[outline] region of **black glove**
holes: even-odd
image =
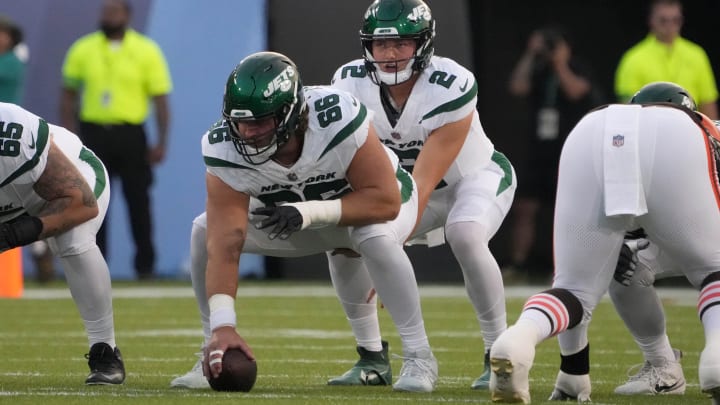
[[[613,276],[616,281],[625,286],[629,286],[631,283],[639,260],[637,252],[646,248],[649,246],[649,242],[644,239],[636,239],[634,240],[626,240],[621,249],[615,271]]]
[[[647,238],[647,235],[643,228],[637,228],[637,229],[629,231],[626,232],[624,238],[626,241],[629,240],[634,240]]]
[[[282,206],[255,208],[252,213],[256,215],[263,215],[268,217],[256,224],[256,229],[263,229],[275,225],[268,235],[269,239],[274,239],[279,236],[280,239],[284,240],[290,237],[291,234],[302,229],[303,221],[303,217],[298,209],[290,205],[284,205]]]
[[[10,244],[11,232],[10,233],[9,225],[5,224],[0,224],[0,253],[4,252],[11,249],[13,248]]]
[[[27,215],[23,215],[8,222],[0,224],[0,252],[2,252],[17,247],[26,245],[36,241],[43,230],[43,222],[37,217]]]

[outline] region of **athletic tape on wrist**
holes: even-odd
[[[340,199],[335,199],[329,200],[308,201],[296,203],[283,204],[295,207],[300,213],[303,219],[303,224],[301,229],[305,229],[312,225],[335,225],[339,223],[342,213],[342,204]]]
[[[234,307],[235,302],[233,298],[226,294],[214,294],[208,301],[210,312],[210,317],[209,321],[211,330],[214,330],[220,327],[227,326],[235,327],[237,322],[236,319],[236,315]]]

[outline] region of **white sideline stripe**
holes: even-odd
[[[246,287],[240,286],[238,292],[237,297],[336,297],[335,292],[331,286],[266,286]],[[113,288],[113,298],[194,298],[192,287],[119,287]],[[697,304],[698,292],[690,288],[665,288],[657,288],[660,299],[671,300],[675,305],[693,306]],[[466,292],[464,286],[420,286],[420,293],[423,298],[461,298],[466,299]],[[68,288],[32,288],[25,290],[22,299],[70,299],[71,295]],[[510,286],[505,288],[505,294],[507,298],[527,298],[549,287],[550,286]]]

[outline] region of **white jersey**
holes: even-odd
[[[236,149],[225,120],[218,121],[202,138],[202,151],[208,172],[216,176],[233,189],[258,199],[266,205],[277,205],[288,202],[335,199],[352,190],[345,176],[352,160],[358,150],[367,140],[371,112],[351,95],[325,86],[304,87],[308,111],[309,125],[304,137],[304,145],[298,161],[292,167],[285,167],[271,160],[259,165],[248,164]],[[402,178],[404,171],[398,170],[399,160],[391,151],[386,149],[387,154],[398,174],[398,179]],[[412,187],[412,182],[405,172],[406,181],[400,181],[401,187]]]
[[[32,188],[46,168],[51,138],[55,144],[76,166],[88,182],[97,197],[106,189],[106,174],[103,165],[91,151],[85,148],[77,136],[64,128],[49,124],[38,116],[14,104],[0,103],[0,222],[5,222],[27,212],[32,215],[37,215],[46,202]]]
[[[446,124],[458,121],[472,112],[473,118],[468,136],[459,154],[450,166],[438,188],[450,184],[454,184],[464,177],[478,172],[489,164],[495,148],[482,128],[476,108],[477,92],[477,83],[472,73],[451,59],[434,56],[427,67],[422,71],[397,121],[394,126],[384,109],[381,98],[380,87],[373,83],[367,73],[362,59],[355,60],[340,67],[335,73],[332,86],[347,91],[355,96],[370,109],[374,111],[373,124],[384,144],[391,148],[400,157],[402,166],[408,171],[412,171],[416,158],[432,131]]]
[[[581,119],[565,141],[560,160],[554,226],[555,287],[567,288],[576,291],[581,288],[583,297],[588,290],[599,300],[615,272],[616,261],[607,259],[617,257],[626,231],[643,227],[649,240],[667,254],[666,266],[681,262],[680,271],[697,287],[711,273],[720,266],[720,249],[716,243],[720,238],[720,221],[717,198],[720,193],[720,184],[716,176],[718,162],[714,159],[714,147],[696,116],[671,106],[613,105],[590,112]],[[615,153],[623,153],[622,160],[614,160],[615,166],[631,164],[636,173],[627,173],[622,179],[633,193],[626,193],[627,214],[615,215],[607,213],[606,196],[612,183],[608,182],[607,164]],[[637,193],[641,193],[645,214],[632,215],[637,206]]]

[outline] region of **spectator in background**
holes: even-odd
[[[682,6],[680,0],[653,0],[650,6],[648,22],[651,31],[646,38],[625,52],[620,61],[615,76],[615,92],[619,102],[627,102],[642,87],[650,82],[663,81],[673,82],[686,89],[695,100],[700,111],[712,119],[718,119],[717,101],[718,93],[712,69],[706,52],[698,45],[680,36],[683,21]]]
[[[16,104],[20,104],[22,98],[25,69],[25,64],[14,51],[16,46],[22,42],[22,31],[13,21],[4,16],[0,15],[0,102],[7,102]]]
[[[526,49],[514,67],[509,84],[509,90],[512,95],[528,99],[531,124],[524,140],[528,156],[519,175],[520,186],[512,210],[513,221],[512,236],[511,267],[504,269],[504,278],[525,277],[528,269],[536,267],[545,269],[549,272],[552,268],[552,254],[540,255],[534,260],[530,259],[537,240],[551,240],[553,234],[549,223],[544,229],[535,221],[542,209],[553,210],[559,158],[563,143],[573,125],[590,109],[599,103],[588,68],[572,54],[572,50],[566,36],[560,28],[548,26],[534,31],[529,37]]]
[[[103,3],[100,21],[100,30],[86,35],[76,41],[67,52],[63,68],[63,92],[61,102],[62,125],[74,131],[79,116],[79,134],[84,143],[96,153],[106,165],[111,177],[120,177],[131,224],[131,229],[136,248],[134,266],[139,279],[154,278],[155,254],[153,245],[149,190],[152,182],[152,166],[163,161],[166,151],[169,117],[168,95],[172,86],[166,62],[157,44],[150,39],[128,27],[132,10],[126,0],[107,0]],[[148,115],[151,98],[157,118],[158,140],[152,147],[148,146],[144,125]],[[106,252],[106,222],[98,234],[98,245]],[[78,99],[83,100],[78,108]]]

